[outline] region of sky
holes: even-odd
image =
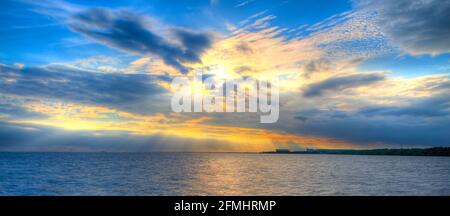
[[[0,151],[94,151],[129,152],[168,151],[201,152],[255,152],[286,148],[297,150],[311,148],[357,149],[450,146],[450,2],[441,0],[346,0],[195,0],[60,1],[2,0],[0,4],[0,133]],[[261,124],[257,113],[174,113],[170,106],[173,90],[169,87],[175,77],[191,77],[198,69],[211,76],[224,78],[247,77],[258,79],[278,78],[280,82],[279,121],[271,124]]]

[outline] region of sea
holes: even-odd
[[[242,153],[0,153],[0,195],[48,195],[52,196],[67,195],[131,195],[145,196],[164,195],[283,195],[305,196],[316,195],[324,196],[337,195],[351,196],[356,195],[368,196],[375,195],[450,195],[450,157],[381,156],[351,155],[309,155]]]

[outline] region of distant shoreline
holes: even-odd
[[[370,155],[403,156],[450,156],[450,147],[436,147],[432,148],[428,148],[422,149],[418,148],[402,149],[380,149],[362,150],[342,149],[344,150],[338,149],[308,149],[304,151],[291,151],[287,149],[278,149],[272,152],[260,152],[263,154],[328,154],[351,155]]]
[[[365,155],[408,156],[450,156],[450,147],[435,147],[433,148],[421,148],[399,149],[367,149],[363,150],[349,149],[308,149],[301,151],[292,151],[288,149],[276,149],[275,151],[265,152],[192,152],[170,151],[153,151],[155,152],[145,151],[142,152],[138,151],[127,151],[129,152],[121,151],[52,151],[0,151],[0,154],[6,153],[23,154],[48,154],[46,153],[55,154],[203,154],[201,153],[210,154],[312,154],[324,154],[347,155]]]

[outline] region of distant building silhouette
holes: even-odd
[[[289,153],[292,152],[288,149],[276,149],[275,152],[278,153]]]

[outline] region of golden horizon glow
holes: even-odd
[[[205,140],[212,140],[227,143],[233,146],[230,151],[243,152],[253,152],[270,151],[277,148],[284,147],[313,148],[356,148],[358,147],[347,142],[322,137],[306,136],[285,133],[274,130],[228,126],[215,125],[206,123],[211,119],[207,117],[193,118],[180,118],[181,114],[175,113],[166,115],[159,113],[152,115],[139,115],[99,106],[89,106],[67,103],[50,103],[46,104],[28,104],[29,111],[37,112],[50,115],[47,119],[27,119],[10,121],[11,123],[36,125],[54,127],[70,131],[87,131],[99,133],[107,131],[111,131],[126,132],[134,135],[147,136],[179,137],[180,139]]]

